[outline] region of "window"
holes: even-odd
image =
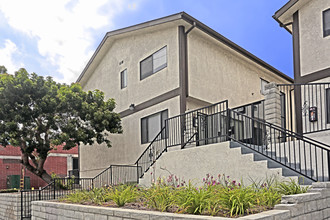
[[[326,90],[326,109],[327,119],[327,123],[330,124],[330,88],[329,88],[327,89]]]
[[[167,46],[166,46],[161,49],[145,59],[140,62],[140,80],[142,80],[155,73],[159,71],[167,66]]]
[[[326,37],[330,35],[330,9],[326,9],[328,10],[323,11],[323,36]]]
[[[263,95],[265,95],[265,84],[266,86],[269,82],[261,78],[260,77],[261,81],[261,88],[260,93]]]
[[[121,84],[121,89],[128,87],[127,86],[127,69],[123,70],[120,74]]]
[[[168,110],[164,110],[164,111],[151,115],[141,119],[141,143],[144,144],[152,141],[160,131],[165,125],[165,121],[168,117]],[[162,139],[166,137],[165,131],[163,135],[162,133]]]

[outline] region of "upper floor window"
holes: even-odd
[[[167,66],[167,46],[164,47],[156,52],[150,56],[146,58],[140,62],[140,80],[142,80],[164,68]]]
[[[127,86],[127,69],[123,70],[120,74],[121,85],[121,89],[128,87]]]
[[[165,125],[165,121],[168,117],[168,110],[164,110],[155,114],[145,117],[141,119],[141,142],[142,144],[147,143],[152,141]],[[161,136],[162,139],[166,138],[166,134],[164,131]]]
[[[323,36],[325,37],[330,35],[330,9],[326,9],[328,10],[323,11]]]

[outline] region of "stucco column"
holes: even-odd
[[[277,126],[281,127],[281,107],[280,92],[276,84],[277,83],[270,83],[266,85],[265,86],[265,118],[266,122],[270,123]],[[275,131],[274,129],[270,129],[269,125],[268,127],[267,125],[267,141],[273,143],[279,143],[279,141],[280,133]]]

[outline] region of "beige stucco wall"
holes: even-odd
[[[149,144],[145,144],[141,145],[141,125],[140,121],[143,117],[168,109],[169,118],[170,117],[180,114],[179,104],[180,100],[178,96],[151,107],[130,115],[122,119],[123,134],[115,134],[110,136],[112,143],[112,147],[108,149],[105,145],[81,146],[80,151],[80,169],[81,177],[93,177],[112,164],[134,164],[140,155]]]
[[[301,73],[302,76],[330,67],[329,56],[330,58],[330,36],[323,38],[323,23],[322,12],[325,10],[330,8],[330,0],[313,0],[308,3],[303,7],[299,11],[299,27],[300,41]]]
[[[150,186],[152,182],[160,178],[167,178],[171,174],[175,175],[182,180],[188,181],[189,179],[193,184],[202,185],[202,179],[206,177],[207,173],[217,178],[218,174],[228,176],[232,180],[250,185],[252,180],[256,182],[262,181],[273,177],[282,178],[282,168],[275,168],[271,169],[267,168],[267,161],[253,161],[253,154],[241,154],[241,148],[229,148],[229,142],[223,142],[214,144],[196,147],[193,147],[181,150],[175,150],[164,153],[151,169],[148,171],[140,181],[140,185]],[[294,180],[297,177],[293,177]]]
[[[107,98],[114,98],[117,104],[116,111],[120,112],[128,109],[129,105],[133,103],[136,105],[176,88],[179,87],[178,62],[178,30],[177,26],[170,25],[166,25],[161,28],[147,28],[144,30],[136,31],[130,34],[125,34],[122,38],[116,37],[116,40],[110,40],[110,48],[88,80],[84,79],[83,89],[88,90],[99,89],[105,92]],[[140,62],[160,49],[167,45],[167,67],[140,81]],[[120,77],[120,72],[127,68],[127,87],[121,90]],[[121,65],[119,63],[123,61]]]
[[[260,92],[261,85],[260,78],[261,78],[269,82],[284,83],[289,83],[276,75],[254,63],[213,38],[198,30],[194,29],[188,36],[188,46],[189,96],[212,103],[228,99],[230,108],[231,107],[237,106],[257,101],[265,98]]]

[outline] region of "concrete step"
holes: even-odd
[[[301,170],[300,171],[301,167],[300,163],[288,163],[288,161],[287,157],[276,157],[275,152],[266,151],[266,150],[263,145],[259,147],[254,145],[248,145],[248,147],[236,142],[231,142],[230,145],[231,148],[241,148],[241,153],[244,154],[253,154],[253,157],[254,161],[267,161],[267,168],[272,169],[274,169],[281,168],[282,172],[282,176],[287,177],[299,177],[298,180],[299,184],[310,185],[313,181],[307,178],[302,178],[301,174],[291,169],[295,169],[304,174],[311,175],[315,174],[313,170]],[[267,154],[268,157],[260,153],[255,151],[254,149],[262,150],[263,149],[264,147],[264,149],[263,153]],[[284,165],[280,164],[279,162],[283,163]],[[275,158],[271,159],[267,157]],[[253,148],[251,150],[250,147]],[[289,166],[290,168],[286,167]]]

